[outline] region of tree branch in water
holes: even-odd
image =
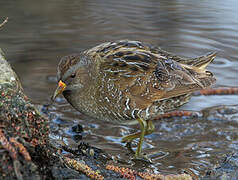
[[[0,24],[0,28],[2,28],[8,21],[8,17]]]

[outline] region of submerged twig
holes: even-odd
[[[0,28],[2,28],[8,21],[8,17],[0,24]]]
[[[192,94],[195,96],[199,96],[202,95],[206,96],[213,95],[234,95],[238,94],[238,87],[227,87],[223,88],[219,88],[207,89],[201,90]]]

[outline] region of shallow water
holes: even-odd
[[[183,0],[161,1],[150,0],[114,1],[88,1],[44,0],[36,2],[23,0],[21,1],[0,1],[0,18],[8,16],[10,21],[0,31],[0,46],[5,52],[8,59],[21,79],[26,94],[37,104],[48,104],[56,84],[55,80],[56,68],[60,57],[92,47],[102,42],[123,39],[139,40],[159,46],[166,50],[181,56],[194,57],[213,51],[219,52],[215,62],[208,67],[217,77],[216,87],[225,86],[237,86],[238,82],[237,74],[238,68],[238,1],[234,0],[187,1]],[[187,167],[198,175],[202,175],[208,167],[214,166],[220,159],[222,155],[238,149],[238,112],[237,108],[238,96],[202,96],[193,97],[189,103],[181,108],[196,111],[202,110],[206,116],[202,118],[176,118],[155,122],[156,132],[146,138],[143,148],[154,163],[150,166],[152,170],[162,172],[180,172]],[[128,149],[120,142],[121,136],[137,131],[137,126],[128,127],[101,122],[84,116],[77,112],[62,98],[58,98],[58,100],[51,109],[52,129],[51,137],[54,142],[62,139],[67,144],[73,147],[78,143],[79,137],[71,131],[71,127],[79,123],[84,127],[83,140],[124,160],[128,159]],[[221,105],[233,105],[226,107]]]

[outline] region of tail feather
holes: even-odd
[[[191,59],[187,61],[187,64],[190,65],[197,67],[202,70],[204,70],[208,65],[209,64],[215,59],[217,53],[215,52],[214,52],[207,54],[207,55],[196,58]]]

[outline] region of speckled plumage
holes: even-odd
[[[215,52],[198,58],[188,59],[173,55],[156,47],[151,46],[138,41],[121,40],[121,41],[103,43],[93,48],[81,53],[63,57],[58,67],[58,80],[62,80],[68,87],[62,92],[68,102],[79,111],[93,117],[101,120],[128,124],[139,117],[147,120],[152,118],[159,114],[167,112],[179,107],[188,101],[192,92],[211,86],[215,81],[213,74],[204,68],[215,58]]]

